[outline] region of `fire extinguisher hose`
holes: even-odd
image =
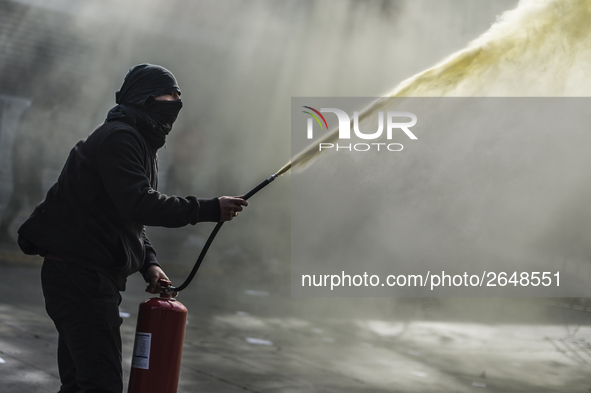
[[[185,289],[190,284],[202,263],[207,252],[213,241],[223,224],[223,222],[219,222],[215,227],[209,236],[205,244],[198,257],[192,270],[186,280],[180,286],[176,287],[172,286],[164,289],[166,293],[170,293],[179,292]],[[242,199],[247,200],[278,177],[277,173],[273,175],[266,179],[244,195]]]

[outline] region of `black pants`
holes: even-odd
[[[47,313],[54,322],[59,334],[58,351],[58,364],[61,383],[60,393],[121,393],[123,389],[122,383],[121,344],[120,327],[122,320],[119,315],[118,306],[122,299],[115,285],[105,276],[97,272],[80,268],[68,262],[45,259],[41,275]]]

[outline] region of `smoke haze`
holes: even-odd
[[[201,343],[201,324],[219,321],[237,331],[246,325],[255,338],[269,334],[322,365],[322,373],[360,379],[368,391],[390,391],[405,377],[416,391],[445,391],[448,386],[463,386],[464,391],[473,391],[472,375],[480,375],[482,363],[507,379],[499,392],[516,386],[546,391],[575,382],[587,389],[586,371],[554,361],[562,356],[551,347],[538,352],[540,336],[563,334],[563,320],[545,307],[545,300],[528,298],[290,298],[291,183],[298,175],[338,174],[340,167],[330,152],[320,157],[303,145],[290,149],[291,97],[384,97],[361,109],[362,127],[374,127],[377,112],[403,107],[414,97],[589,97],[591,3],[586,0],[196,0],[85,0],[0,0],[0,233],[14,246],[16,230],[56,179],[71,147],[103,121],[129,68],[143,62],[161,64],[176,74],[185,104],[164,149],[159,150],[161,193],[205,197],[243,194],[293,158],[294,166],[309,170],[285,174],[251,200],[249,208],[221,230],[195,280],[180,299],[199,315],[189,327]],[[493,186],[475,189],[455,180],[478,169],[470,164],[493,152],[508,160],[521,151],[504,149],[503,140],[475,132],[470,139],[437,137],[469,158],[464,166],[460,155],[434,155],[382,163],[380,175],[390,174],[396,194],[372,199],[380,184],[365,183],[333,194],[362,200],[368,204],[383,203],[387,214],[395,210],[390,201],[406,203],[402,218],[413,225],[404,229],[386,215],[369,222],[358,205],[333,205],[338,220],[330,223],[319,214],[311,218],[304,236],[332,242],[347,225],[356,225],[360,236],[379,235],[381,241],[393,240],[373,255],[412,260],[416,247],[412,236],[427,233],[435,243],[453,239],[453,232],[439,229],[460,216],[469,247],[490,246],[491,237],[482,223],[499,219],[488,207],[502,208],[503,194]],[[589,159],[574,154],[564,159],[571,169],[561,180],[565,187],[543,184],[543,196],[552,201],[551,208],[509,241],[527,245],[576,274],[588,268],[591,215],[587,206],[591,193],[586,177]],[[179,229],[147,228],[161,263],[175,284],[182,282],[214,225],[203,224]],[[518,136],[529,148],[518,161],[536,167],[547,146],[530,130]],[[511,162],[503,161],[504,165],[485,167],[492,178],[510,183],[517,195],[524,176],[505,176]],[[539,165],[543,172],[560,178],[560,155],[570,155],[567,145]],[[325,191],[331,186],[317,180],[311,202],[332,207]],[[520,198],[514,215],[522,217],[535,206]],[[352,163],[348,167],[370,178],[375,168]],[[411,168],[420,168],[420,182],[400,174]],[[473,215],[462,215],[463,201],[472,203]],[[494,227],[497,240],[506,240],[510,233]],[[205,311],[199,307],[204,296],[215,305]],[[495,334],[503,335],[495,345],[482,343]],[[589,141],[580,129],[580,150]],[[451,167],[457,179],[442,178]],[[424,254],[434,258],[437,250],[429,247]],[[533,255],[524,252],[512,254],[515,258]],[[535,381],[526,386],[524,374]],[[448,383],[453,377],[463,384]]]
[[[5,210],[13,188],[11,167],[20,168],[29,162],[38,172],[45,191],[57,176],[71,146],[91,132],[114,104],[114,95],[128,69],[139,62],[163,64],[175,74],[181,86],[185,106],[160,157],[161,192],[172,194],[206,196],[242,194],[289,160],[289,97],[304,95],[377,96],[394,84],[463,46],[493,23],[495,16],[514,5],[516,1],[485,1],[476,6],[472,1],[333,1],[311,2],[289,1],[202,1],[196,2],[170,1],[164,9],[158,1],[127,2],[107,1],[3,1],[1,16],[11,23],[3,23],[0,44],[7,56],[0,58],[4,95],[31,100],[30,110],[22,109],[23,123],[3,133],[16,135],[15,148],[20,149],[3,169],[0,208]],[[288,271],[289,249],[289,178],[283,178],[283,185],[270,187],[252,201],[247,220],[236,220],[230,228],[223,228],[234,253],[258,267],[255,275]],[[203,226],[173,230],[149,229],[161,257],[182,268],[192,261],[209,229]],[[21,222],[40,197],[32,184],[38,181],[19,174],[25,184],[17,190],[26,206],[18,207]],[[212,254],[230,252],[222,241]],[[227,273],[236,267],[231,255],[224,269]],[[45,131],[25,124],[43,123]],[[18,218],[11,222],[12,231],[18,226]]]

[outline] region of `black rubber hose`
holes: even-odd
[[[189,275],[183,284],[178,287],[173,286],[166,288],[166,292],[169,293],[179,292],[183,290],[190,284],[202,263],[207,252],[214,239],[222,226],[224,222],[219,222],[215,227],[209,236],[202,250],[201,251],[193,268]],[[247,200],[263,188],[265,187],[277,177],[277,174],[273,174],[273,175],[266,179],[254,188],[244,195],[243,199]]]

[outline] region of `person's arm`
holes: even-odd
[[[148,285],[146,289],[147,293],[157,294],[162,292],[162,287],[158,284],[158,280],[163,279],[170,281],[159,264],[156,258],[156,253],[150,241],[146,235],[144,227],[142,235],[144,246],[144,261],[139,271]]]
[[[151,265],[155,265],[160,266],[157,260],[156,256],[156,252],[147,236],[145,232],[145,227],[142,233],[142,238],[144,246],[144,259],[142,265],[139,270],[143,277],[148,282],[146,275],[148,269]]]
[[[184,198],[176,196],[167,196],[153,189],[148,178],[145,173],[143,153],[141,147],[141,137],[129,131],[122,131],[114,133],[105,139],[99,150],[98,162],[101,178],[108,194],[122,216],[133,222],[152,226],[179,227],[206,221],[212,222],[227,221],[233,217],[235,212],[241,211],[247,203],[240,198],[226,197],[221,201],[217,198],[205,199],[199,199],[194,196]]]

